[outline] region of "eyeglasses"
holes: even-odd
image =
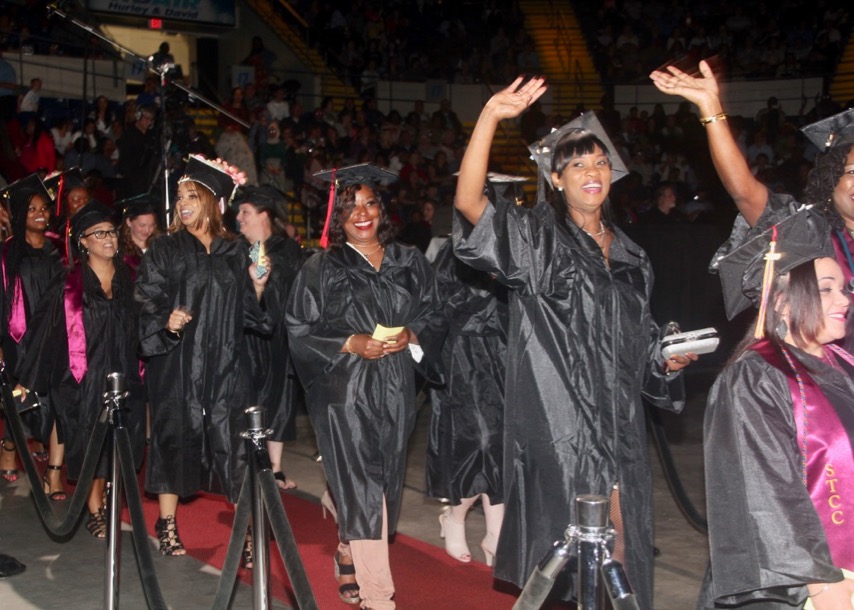
[[[97,230],[90,233],[81,235],[81,238],[93,236],[98,240],[102,240],[109,236],[113,238],[117,237],[118,233],[116,228],[108,230]]]

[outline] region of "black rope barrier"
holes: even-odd
[[[652,434],[667,482],[675,502],[691,527],[704,534],[708,533],[707,519],[699,512],[688,496],[677,469],[661,417],[655,408],[647,408],[648,417]]]
[[[18,450],[32,489],[32,497],[48,534],[61,540],[70,538],[79,523],[94,475],[109,432],[115,446],[132,528],[132,536],[139,575],[148,608],[152,610],[167,610],[168,606],[163,596],[155,570],[150,541],[147,531],[128,428],[111,424],[110,408],[105,406],[91,433],[78,480],[88,484],[78,484],[64,515],[56,515],[44,490],[33,458],[28,451]],[[299,607],[304,610],[317,610],[318,606],[308,580],[279,491],[269,464],[266,448],[257,448],[250,457],[259,464],[257,478],[261,493],[258,501],[262,502]],[[234,591],[252,508],[252,467],[248,464],[236,507],[232,530],[213,605],[211,610],[228,610]],[[27,448],[27,438],[10,385],[0,364],[0,399],[12,437],[18,448]],[[259,532],[256,540],[264,540]]]
[[[32,456],[26,451],[27,439],[11,388],[5,375],[0,373],[0,393],[6,418],[6,423],[9,427],[32,490],[32,496],[40,517],[49,534],[59,539],[67,539],[75,531],[86,503],[91,485],[104,444],[109,427],[108,419],[102,414],[96,423],[89,440],[78,481],[89,484],[78,484],[72,496],[67,509],[63,515],[59,515],[53,509],[45,491]]]

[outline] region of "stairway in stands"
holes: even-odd
[[[841,60],[837,66],[835,72],[830,89],[830,94],[834,101],[844,105],[849,101],[854,99],[854,36],[850,36],[845,49]]]
[[[525,18],[525,29],[534,41],[543,71],[550,83],[555,112],[568,117],[579,104],[588,109],[598,107],[604,91],[585,38],[571,4],[565,0],[561,2],[550,0],[519,0],[519,6]]]
[[[317,51],[306,44],[301,34],[282,19],[272,6],[272,2],[279,2],[283,0],[246,0],[246,4],[253,9],[304,64],[307,70],[321,77],[321,96],[330,96],[336,99],[353,98],[359,98],[357,91],[351,86],[344,83],[328,65]]]

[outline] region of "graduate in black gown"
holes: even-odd
[[[851,297],[821,216],[805,209],[750,241],[719,261],[728,316],[732,317],[752,304],[760,307],[756,325],[738,347],[710,391],[704,425],[705,476],[711,563],[698,603],[698,609],[731,608],[778,610],[803,607],[806,601],[817,610],[851,610],[854,606],[854,520],[850,515],[854,491],[854,356],[834,344],[845,336]]]
[[[137,327],[133,309],[133,284],[128,270],[119,256],[117,231],[111,209],[93,201],[80,209],[73,219],[71,227],[72,242],[79,257],[70,269],[56,277],[48,289],[24,339],[24,355],[18,367],[20,390],[46,392],[57,416],[59,439],[64,443],[68,477],[75,480],[79,476],[91,432],[103,409],[107,374],[119,371],[124,377],[128,394],[126,419],[136,465],[141,464],[144,441],[144,400],[137,353]],[[96,538],[106,538],[104,495],[108,461],[103,454],[88,497],[89,518],[86,529]]]
[[[203,490],[223,493],[231,503],[237,500],[245,469],[245,441],[238,436],[246,427],[244,409],[257,403],[245,330],[250,327],[262,333],[270,333],[269,319],[259,305],[267,275],[258,278],[249,258],[247,244],[230,233],[223,224],[221,211],[234,189],[233,177],[241,179],[235,168],[192,157],[179,181],[173,220],[168,233],[155,240],[143,258],[136,284],[135,298],[139,319],[141,351],[146,363],[145,378],[150,406],[151,435],[146,474],[146,490],[159,496],[160,515],[156,525],[162,555],[186,555],[178,534],[175,516],[179,499]]]
[[[753,175],[729,128],[720,94],[718,80],[711,63],[702,60],[699,65],[699,73],[689,74],[673,67],[654,72],[650,75],[656,87],[664,93],[683,97],[697,106],[717,173],[739,211],[730,239],[715,256],[715,260],[795,212],[803,204],[814,205],[825,217],[838,262],[848,282],[854,282],[854,205],[851,194],[854,189],[854,107],[803,127],[801,131],[820,152],[816,155],[814,165],[808,176],[805,191],[799,202],[790,194],[772,192]],[[854,352],[854,316],[849,316],[847,333],[843,345],[846,350]]]
[[[8,186],[1,195],[8,204],[12,225],[12,235],[4,242],[0,251],[0,266],[3,270],[0,285],[0,345],[10,382],[15,385],[20,343],[49,283],[62,270],[61,247],[57,236],[48,230],[51,213],[52,201],[46,189],[37,175],[33,174]],[[54,427],[54,419],[45,396],[37,412],[24,417],[35,440],[41,447],[47,447]],[[16,481],[15,455],[16,451],[8,426],[4,431],[2,458],[0,462],[0,473],[8,481]],[[52,482],[46,490],[50,497],[58,500],[65,498],[60,482],[60,470],[48,468],[48,477]],[[62,466],[61,448],[57,447],[51,465]],[[44,451],[36,456],[47,460],[48,454]]]
[[[322,463],[337,509],[340,542],[335,558],[341,600],[380,610],[394,608],[394,588],[388,556],[388,535],[394,533],[400,509],[408,440],[415,426],[416,369],[421,369],[426,377],[436,379],[436,373],[428,370],[438,362],[438,344],[442,334],[441,313],[434,277],[426,258],[415,248],[394,242],[392,226],[375,189],[380,182],[396,178],[394,174],[366,164],[321,173],[321,177],[336,184],[328,228],[329,248],[312,256],[301,268],[292,289],[286,312],[291,354],[306,392],[307,406],[323,459]]]
[[[492,565],[504,515],[503,492],[503,449],[505,362],[507,354],[508,293],[506,287],[488,274],[474,269],[458,260],[453,253],[453,241],[449,239],[441,248],[433,263],[445,316],[449,326],[442,350],[446,384],[431,390],[432,413],[427,452],[427,496],[449,500],[450,505],[440,517],[440,534],[444,538],[446,553],[465,564],[472,559],[465,537],[466,512],[481,499],[486,525],[486,535],[480,543],[487,565]],[[510,177],[490,175],[489,187],[493,201],[497,196],[508,197],[515,205],[518,194]]]
[[[285,234],[278,221],[276,208],[284,205],[284,196],[271,185],[240,187],[233,203],[238,206],[237,221],[240,232],[250,244],[250,257],[256,260],[263,249],[271,263],[270,276],[265,286],[263,304],[273,324],[273,335],[263,335],[249,330],[247,336],[259,405],[266,409],[266,426],[273,430],[266,442],[277,485],[283,489],[294,489],[297,484],[282,471],[283,441],[293,439],[294,412],[301,389],[290,359],[287,331],[285,324],[285,307],[294,279],[304,260],[303,252],[297,243]]]
[[[623,562],[642,609],[652,610],[653,540],[652,489],[642,395],[657,407],[680,410],[683,405],[682,375],[674,374],[697,356],[679,356],[665,363],[660,352],[659,331],[649,310],[653,276],[647,255],[608,219],[605,209],[611,181],[627,172],[593,113],[587,113],[532,146],[542,179],[537,203],[531,210],[499,200],[490,204],[483,192],[492,140],[500,120],[516,118],[546,90],[543,79],[537,77],[523,84],[521,77],[488,101],[476,124],[461,165],[455,203],[454,248],[458,259],[491,274],[510,288],[509,350],[505,399],[505,516],[496,555],[495,576],[522,586],[556,540],[563,540],[567,524],[576,523],[575,498],[582,493],[610,497],[611,517],[618,534],[614,557]],[[567,584],[557,583],[554,593],[567,598],[572,592]],[[556,189],[554,209],[549,203],[547,191]]]

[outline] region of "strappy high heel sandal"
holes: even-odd
[[[465,524],[454,521],[451,517],[451,511],[448,506],[439,516],[440,532],[440,537],[444,539],[446,553],[453,558],[461,562],[466,563],[471,562],[471,554],[466,542],[465,533]]]
[[[334,564],[334,574],[339,586],[339,597],[344,603],[351,604],[358,604],[362,601],[359,595],[359,585],[355,582],[341,583],[341,577],[355,577],[355,567],[352,563],[343,565],[340,561],[341,557],[340,552],[336,552],[333,558]]]
[[[16,457],[16,447],[14,443],[3,439],[0,443],[0,450],[4,455],[8,453],[12,454],[11,460],[13,466],[17,466]],[[0,472],[0,476],[8,482],[15,482],[18,478],[18,472],[17,468],[1,469]]]
[[[102,507],[96,512],[89,514],[89,518],[86,527],[90,534],[94,537],[100,539],[106,539],[107,527],[105,516],[105,509]]]
[[[160,554],[166,556],[174,556],[185,555],[186,551],[179,537],[178,533],[176,520],[174,515],[168,515],[166,518],[158,518],[155,524],[156,533],[158,537]]]
[[[254,553],[252,532],[251,534],[251,527],[246,535],[243,549],[241,557],[241,563],[243,568],[250,570],[254,568]]]
[[[64,500],[68,497],[66,493],[61,487],[59,490],[53,491],[49,481],[47,470],[61,471],[62,465],[54,465],[48,464],[42,479],[44,491],[52,501],[59,501]]]
[[[276,483],[279,488],[283,490],[288,490],[297,488],[297,484],[292,480],[287,478],[283,471],[277,471],[273,473],[277,483]]]

